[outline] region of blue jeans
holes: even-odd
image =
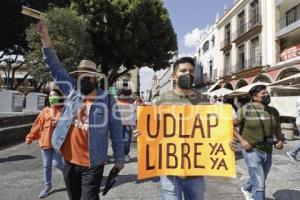
[[[45,186],[52,186],[52,163],[53,165],[53,166],[61,170],[63,169],[63,166],[64,162],[60,154],[56,152],[53,148],[49,149],[42,149],[41,152],[42,157],[43,161],[43,171]]]
[[[295,156],[297,156],[297,155],[300,151],[300,144],[298,144],[295,148],[290,151],[291,154]],[[300,134],[300,126],[298,126],[298,131]]]
[[[175,176],[161,176],[160,179],[162,190],[163,199],[166,200],[181,200],[182,198],[182,193],[183,195],[185,200],[203,200],[204,198],[205,184],[204,178],[203,176],[195,177],[186,177],[185,179]]]
[[[272,154],[268,154],[254,149],[249,152],[242,150],[243,156],[247,165],[250,178],[243,186],[243,189],[247,191],[252,193],[254,200],[265,200],[265,181],[270,170],[272,162]]]
[[[123,125],[123,131],[124,147],[124,155],[129,155],[130,149],[131,140],[132,136],[132,126],[130,125]]]

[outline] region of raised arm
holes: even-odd
[[[75,82],[74,78],[73,78],[68,74],[63,65],[59,60],[53,47],[48,31],[48,27],[46,23],[42,21],[40,21],[37,25],[37,33],[40,37],[43,45],[43,58],[46,64],[46,68],[50,71],[52,77],[55,81],[55,84],[58,85],[65,95],[68,95],[70,91],[74,88],[76,82]]]

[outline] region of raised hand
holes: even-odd
[[[44,21],[39,21],[37,25],[37,33],[40,37],[42,41],[43,45],[43,47],[47,48],[51,46],[52,46],[51,40],[49,34],[48,30],[48,26],[46,22]]]

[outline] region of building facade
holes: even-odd
[[[297,52],[297,44],[299,44],[299,22],[300,14],[298,1],[288,0],[275,1],[263,0],[237,0],[233,6],[229,9],[219,21],[217,26],[219,31],[220,55],[221,78],[220,87],[223,87],[234,90],[252,83],[259,81],[271,83],[296,73],[300,70],[298,63],[299,56],[295,51]]]
[[[132,95],[134,96],[139,94],[139,70],[140,69],[136,68],[132,70],[131,70],[127,73],[123,75],[119,78],[118,79],[113,85],[117,90],[124,90],[128,92],[128,95]]]
[[[196,73],[195,82],[196,86],[201,85],[201,86],[206,85],[208,85],[216,82],[220,77],[221,69],[220,71],[219,64],[219,50],[220,52],[219,46],[217,23],[219,19],[218,14],[217,15],[215,24],[211,26],[207,26],[207,28],[203,30],[199,40],[199,44],[197,48],[197,52],[195,53],[193,57],[195,61],[196,67]]]

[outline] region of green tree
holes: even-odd
[[[61,61],[65,66],[68,71],[76,69],[81,59],[90,59],[94,57],[92,51],[93,49],[90,37],[86,30],[86,24],[84,19],[78,15],[75,11],[70,8],[52,8],[47,14],[47,19],[50,36],[57,53]],[[39,82],[43,82],[51,80],[50,75],[46,70],[42,59],[41,44],[40,40],[36,32],[35,24],[33,24],[26,30],[26,39],[28,43],[29,52],[26,56],[26,62],[30,69],[30,74]]]
[[[60,6],[66,6],[70,4],[69,0],[47,0],[43,1],[37,0],[0,0],[1,5],[0,10],[0,63],[2,63],[1,69],[2,69],[5,75],[7,82],[7,87],[10,89],[16,89],[21,82],[27,78],[28,74],[25,75],[22,80],[17,85],[13,85],[15,73],[24,63],[24,59],[22,59],[28,49],[27,47],[27,43],[25,39],[25,30],[30,24],[34,20],[21,14],[21,6],[24,5],[43,11],[47,9],[49,4]]]
[[[101,63],[101,69],[103,73],[109,76],[109,83],[110,85],[116,81],[118,77],[126,73],[133,68],[147,66],[155,70],[155,71],[169,66],[169,61],[172,57],[172,52],[177,50],[177,40],[167,10],[165,9],[161,0],[72,0],[73,4],[80,14],[84,16],[89,24],[88,29],[93,42],[95,55],[94,59],[97,63]],[[120,70],[121,65],[124,70]]]

